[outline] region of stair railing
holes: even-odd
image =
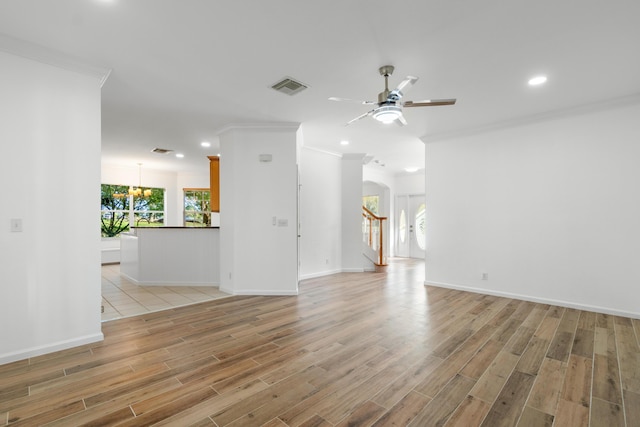
[[[377,266],[385,266],[384,247],[383,225],[384,225],[383,221],[387,220],[387,217],[381,217],[376,215],[364,206],[362,207],[363,225],[363,241],[372,249],[377,252],[378,258]]]

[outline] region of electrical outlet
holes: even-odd
[[[482,280],[488,280],[488,273],[484,272],[483,274],[482,272]]]

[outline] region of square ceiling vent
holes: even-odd
[[[304,84],[289,77],[285,77],[280,81],[272,85],[271,88],[277,91],[291,96],[296,94],[308,88],[308,86]]]
[[[166,154],[171,152],[174,151],[170,149],[158,148],[154,148],[151,152],[159,154]]]

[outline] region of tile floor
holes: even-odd
[[[102,315],[102,321],[110,320],[142,314],[226,297],[231,295],[220,291],[217,287],[191,286],[144,286],[138,285],[120,276],[120,264],[102,265],[102,304],[104,308]]]

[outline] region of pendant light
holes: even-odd
[[[128,195],[136,197],[138,197],[142,196],[146,198],[150,197],[152,193],[152,189],[142,189],[141,180],[141,169],[142,163],[138,163],[139,169],[139,183],[138,187],[130,186],[128,190]]]

